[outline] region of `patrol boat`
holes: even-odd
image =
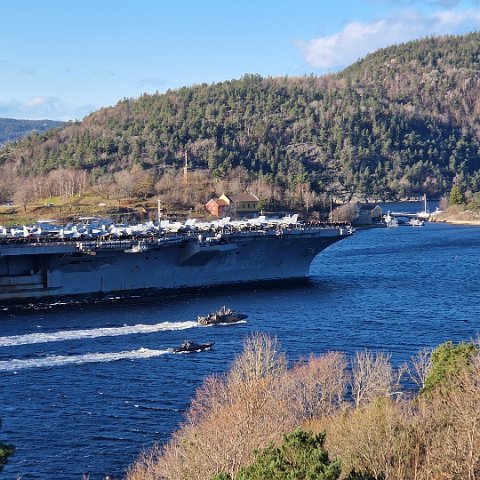
[[[173,353],[196,352],[203,351],[211,348],[214,344],[214,342],[208,342],[204,344],[200,344],[190,340],[185,340],[180,347],[173,348],[172,351]]]
[[[234,323],[238,322],[247,318],[247,315],[238,312],[225,306],[216,311],[205,316],[198,316],[197,319],[198,323],[202,325],[212,325],[226,323]]]
[[[45,233],[26,226],[9,231],[0,228],[0,302],[6,303],[27,300],[54,299],[67,296],[108,294],[153,289],[161,290],[224,285],[251,282],[303,278],[308,276],[310,265],[317,254],[334,243],[353,235],[350,226],[299,222],[296,215],[283,219],[270,221],[262,216],[262,221],[242,222],[224,221],[196,228],[192,222],[172,231],[165,225],[151,223],[141,228],[128,227],[119,233],[120,229],[114,225],[103,225],[95,230],[74,226],[74,235],[67,236],[63,228],[59,233]]]

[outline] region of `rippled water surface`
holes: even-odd
[[[40,479],[44,480],[81,479],[83,474],[89,474],[91,480],[101,479],[106,474],[121,476],[140,451],[155,442],[165,441],[181,420],[191,397],[206,375],[227,370],[235,355],[241,352],[243,338],[251,332],[264,331],[276,336],[292,361],[308,354],[340,349],[348,354],[365,348],[389,351],[395,364],[408,359],[423,347],[437,345],[447,340],[470,340],[480,332],[480,227],[428,224],[422,228],[405,227],[361,231],[320,254],[312,265],[310,281],[304,283],[262,286],[224,290],[208,289],[202,292],[158,297],[117,299],[95,304],[84,303],[48,305],[38,308],[12,308],[0,310],[0,396],[2,427],[0,439],[14,444],[17,450],[4,470],[2,478]],[[233,326],[199,327],[195,316],[217,309],[224,304],[248,314],[248,320]],[[169,348],[179,345],[186,337],[196,341],[214,341],[215,345],[210,351],[188,354],[171,354]]]

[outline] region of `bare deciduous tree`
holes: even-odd
[[[24,213],[26,213],[28,205],[35,200],[34,191],[33,185],[31,179],[25,179],[21,184],[17,185],[13,198],[15,204],[23,207]]]
[[[0,168],[0,202],[5,202],[11,200],[14,192],[15,182],[15,176],[10,167],[9,169],[9,165],[5,165]]]
[[[353,361],[352,370],[352,393],[355,405],[358,407],[378,398],[389,397],[392,392],[392,388],[394,384],[394,379],[393,370],[390,363],[391,355],[380,352],[376,354],[370,351],[366,350],[362,352],[357,352]]]
[[[298,364],[291,370],[289,375],[290,401],[291,407],[300,422],[310,419],[333,415],[337,413],[344,400],[347,381],[346,369],[347,365],[345,354],[337,352],[331,352],[319,357],[311,356],[307,362]]]
[[[357,216],[357,209],[356,204],[348,203],[334,209],[330,215],[330,221],[337,222],[346,222],[351,223]]]
[[[234,383],[246,383],[260,379],[274,377],[284,373],[286,370],[287,364],[285,356],[280,349],[280,345],[276,337],[271,337],[263,333],[257,333],[246,338],[244,342],[244,349],[242,354],[236,358],[229,374],[229,380]]]
[[[425,348],[420,350],[417,355],[411,358],[410,364],[404,365],[404,370],[408,376],[410,380],[414,382],[419,388],[423,389],[425,386],[426,379],[431,369],[431,360],[432,348]]]
[[[58,169],[48,173],[48,182],[50,182],[51,187],[51,196],[58,195],[60,196],[65,200],[77,194],[84,192],[88,185],[88,175],[86,171],[67,169]]]
[[[423,399],[420,405],[423,418],[422,432],[424,432],[425,446],[424,470],[429,473],[429,479],[443,478],[452,479],[478,480],[480,476],[480,361],[478,357],[471,366],[465,368],[455,376],[454,380],[449,388],[436,392],[432,398]]]
[[[415,439],[411,425],[414,413],[406,402],[396,402],[387,398],[368,404],[362,408],[352,409],[346,414],[336,417],[327,430],[327,449],[332,457],[341,458],[344,475],[348,475],[349,471],[353,469],[357,471],[370,473],[374,478],[388,480],[413,480],[418,478],[415,473],[415,464],[412,460]]]

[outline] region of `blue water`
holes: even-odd
[[[480,331],[480,227],[427,224],[424,228],[405,227],[362,231],[321,253],[312,264],[310,282],[223,290],[210,289],[202,292],[159,297],[118,299],[96,304],[50,305],[43,308],[9,309],[0,311],[0,398],[2,426],[0,439],[14,444],[17,450],[0,476],[11,478],[54,480],[80,480],[83,474],[89,474],[91,480],[101,479],[106,474],[121,476],[141,451],[156,442],[165,442],[179,423],[191,397],[206,375],[227,370],[236,354],[241,353],[243,337],[252,332],[261,331],[277,336],[291,361],[310,355],[339,349],[350,354],[365,348],[390,352],[395,365],[405,361],[425,346],[435,346],[447,340],[461,341],[475,338]],[[228,326],[200,327],[195,323],[196,316],[213,310],[224,304],[249,314],[246,322]],[[179,345],[185,339],[216,342],[212,350],[194,354],[171,354],[167,348]]]

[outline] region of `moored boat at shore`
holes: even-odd
[[[409,218],[408,225],[416,227],[419,227],[424,226],[424,221],[416,217]]]
[[[398,219],[394,216],[391,215],[389,211],[384,217],[385,224],[388,228],[392,228],[400,226],[399,225]]]
[[[429,211],[428,207],[426,194],[424,194],[423,199],[424,207],[423,211],[417,212],[417,218],[420,220],[428,220],[431,215],[431,214]]]

